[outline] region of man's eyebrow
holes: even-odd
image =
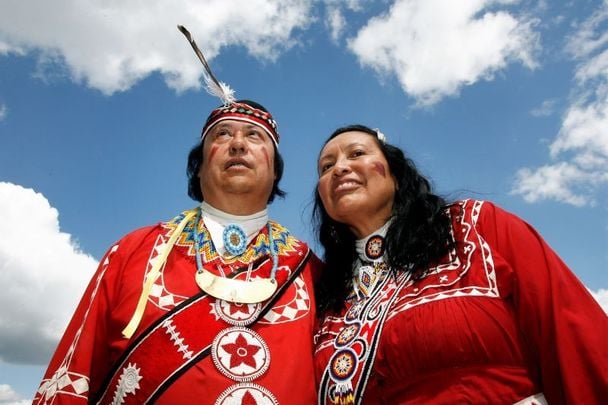
[[[235,125],[235,124],[227,122],[221,122],[216,125],[215,124],[215,128],[228,128],[232,129]],[[258,125],[252,124],[247,124],[243,127],[247,129],[256,129],[263,130]]]
[[[225,122],[221,122],[219,123],[214,127],[219,128],[230,128],[233,126],[230,124]]]

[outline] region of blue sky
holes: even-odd
[[[186,194],[185,164],[188,151],[195,144],[208,112],[219,103],[200,88],[201,66],[176,25],[185,24],[207,56],[217,76],[236,90],[237,97],[254,99],[270,109],[278,122],[286,168],[282,184],[288,195],[270,206],[270,215],[317,248],[310,224],[310,203],[316,180],[315,161],[324,139],[337,127],[357,122],[382,129],[389,141],[403,148],[447,199],[474,198],[491,200],[532,224],[602,303],[608,309],[608,187],[608,1],[424,0],[369,1],[349,0],[146,1],[142,2],[4,0],[0,4],[0,233],[0,282],[4,288],[0,301],[0,404],[31,400],[57,341],[100,257],[113,242],[132,229],[164,220],[195,204]]]

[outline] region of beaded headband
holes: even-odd
[[[271,114],[262,110],[253,107],[245,103],[233,102],[228,105],[218,107],[211,112],[203,128],[201,136],[201,142],[213,126],[224,120],[234,120],[248,122],[261,128],[269,135],[277,148],[280,138],[277,129],[277,125]]]
[[[203,128],[201,136],[201,142],[212,127],[221,121],[226,120],[235,120],[247,122],[260,127],[270,136],[276,147],[278,147],[279,139],[276,122],[272,117],[270,113],[255,108],[248,104],[236,102],[234,91],[226,84],[217,80],[205,58],[193,39],[189,31],[183,25],[178,25],[178,29],[183,33],[191,45],[195,53],[203,65],[203,76],[206,91],[210,94],[217,97],[222,101],[222,105],[211,112]]]

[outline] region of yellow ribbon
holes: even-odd
[[[125,338],[131,338],[138,326],[142,318],[150,292],[154,283],[160,274],[160,270],[166,261],[169,254],[188,221],[193,218],[197,211],[193,210],[186,214],[185,216],[174,231],[160,257],[155,263],[153,267],[148,274],[140,297],[134,313],[127,326],[123,329],[122,333]]]

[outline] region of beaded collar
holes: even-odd
[[[356,240],[355,243],[356,250],[360,260],[366,262],[374,262],[382,260],[384,254],[385,248],[384,238],[392,221],[388,220],[383,226],[364,238]]]
[[[227,245],[224,240],[225,231],[227,228],[232,229],[237,229],[234,225],[243,230],[241,246],[246,247],[268,222],[268,213],[266,209],[254,214],[245,216],[239,216],[226,213],[218,209],[203,201],[200,206],[202,219],[206,226],[216,250],[221,256],[225,256],[227,252],[229,256],[236,256],[238,252],[231,249],[227,249]]]
[[[385,238],[389,225],[390,227],[391,219],[380,228],[364,238],[355,241],[355,245],[358,257],[353,266],[353,291],[357,299],[362,299],[368,297],[373,292],[374,288],[378,283],[388,272],[388,267],[384,261],[384,255],[386,247]]]
[[[200,242],[201,236],[198,232],[199,227],[197,223],[202,220],[202,214],[203,210],[201,206],[198,213],[194,229],[195,253],[197,268],[197,272],[195,276],[195,280],[198,286],[204,291],[213,297],[227,301],[239,303],[254,303],[261,302],[269,298],[276,290],[278,285],[276,281],[276,273],[278,266],[278,251],[272,233],[271,224],[267,221],[269,249],[273,264],[271,272],[270,278],[266,279],[259,278],[253,279],[249,278],[253,265],[253,261],[248,264],[248,276],[246,280],[240,280],[229,278],[224,275],[216,275],[212,273],[204,268],[200,253]]]

